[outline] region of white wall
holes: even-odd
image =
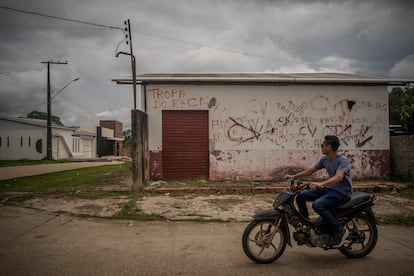
[[[341,149],[352,161],[354,175],[358,177],[386,175],[389,158],[388,105],[387,90],[385,86],[320,86],[314,85],[264,86],[233,85],[229,86],[217,85],[150,85],[146,87],[147,95],[147,111],[149,115],[149,149],[154,152],[162,151],[161,130],[161,110],[166,109],[172,110],[197,109],[209,110],[210,162],[210,179],[233,178],[271,179],[286,169],[312,167],[320,156],[320,145],[325,135],[337,135],[341,141]]]
[[[114,130],[112,129],[101,127],[102,135],[102,137],[112,137],[110,138],[114,137]]]
[[[8,160],[31,159],[42,159],[46,154],[46,134],[43,128],[31,125],[24,125],[4,120],[0,120],[0,135],[1,139],[0,152],[0,160]],[[41,143],[41,154],[36,149],[36,144],[40,139]]]
[[[0,160],[11,160],[30,159],[37,160],[42,159],[47,155],[46,148],[46,127],[0,119],[0,136],[1,140],[0,151]],[[96,141],[94,136],[82,135],[78,137],[73,136],[74,132],[74,129],[64,128],[52,128],[52,157],[56,160],[76,158],[88,158],[95,157],[96,153]],[[39,140],[41,144],[41,152],[37,152],[36,144]],[[74,148],[74,140],[79,140],[78,144]]]

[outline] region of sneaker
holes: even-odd
[[[338,233],[333,234],[331,241],[331,242],[329,245],[334,248],[338,248],[342,246],[344,243],[346,239],[349,235],[349,233],[348,229],[344,228],[341,232],[336,232]]]

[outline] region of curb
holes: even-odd
[[[210,187],[145,187],[143,191],[151,193],[181,193],[185,192],[212,193],[239,193],[243,192],[258,193],[265,193],[278,192],[288,189],[287,185],[278,185],[276,186],[256,186],[248,187],[250,186],[242,187],[216,187],[218,186]],[[353,185],[353,191],[362,191],[374,193],[390,191],[400,192],[409,188],[405,185],[395,184],[378,184],[374,185]]]

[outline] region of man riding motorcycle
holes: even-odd
[[[325,155],[317,162],[315,166],[293,175],[287,174],[284,178],[298,178],[308,176],[323,168],[327,169],[328,177],[325,181],[317,182],[311,182],[309,190],[305,190],[299,193],[296,200],[300,213],[306,218],[308,218],[308,213],[306,201],[313,202],[312,207],[328,224],[332,233],[332,237],[329,246],[334,248],[341,247],[349,234],[348,230],[341,225],[332,214],[331,210],[344,204],[351,198],[352,192],[352,182],[350,174],[350,161],[343,155],[336,154],[340,143],[338,137],[330,135],[324,136],[324,141],[321,145],[322,153]]]

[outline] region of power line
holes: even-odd
[[[267,56],[249,52],[238,50],[209,45],[202,43],[188,41],[169,37],[153,34],[145,32],[135,31],[131,31],[131,32],[142,35],[149,36],[165,40],[172,41],[195,46],[202,47],[238,54],[245,56],[249,56],[257,58],[272,60],[281,62],[298,64],[305,65],[309,65],[320,66],[324,65],[326,66],[330,66],[335,69],[340,70],[347,72],[344,68],[335,68],[330,64],[319,62],[321,63],[310,63],[294,60],[285,59],[274,57]],[[85,24],[95,26],[112,29],[117,29],[123,32],[125,31],[122,28],[93,23],[91,22],[83,21],[72,19],[55,16],[48,15],[36,12],[26,11],[8,7],[1,6],[0,8],[33,15],[42,16],[55,19]]]
[[[298,64],[310,66],[324,67],[342,71],[346,72],[364,74],[364,72],[352,71],[345,68],[338,67],[326,62],[305,62],[296,60],[267,56],[245,51],[227,48],[210,45],[202,43],[195,42],[183,40],[165,36],[158,35],[145,32],[135,31],[131,31],[136,34],[143,35],[153,37],[165,40],[172,41],[195,46],[208,48],[245,56],[249,56],[257,58],[272,60],[280,62]],[[99,24],[90,22],[67,18],[49,15],[41,13],[21,10],[9,7],[1,6],[0,8],[13,11],[56,19],[66,21],[84,24],[110,29],[116,29],[124,32],[123,28]],[[122,40],[120,44],[123,42]]]
[[[33,89],[36,90],[40,90],[44,91],[45,87],[47,86],[43,83],[38,82],[31,80],[20,78],[8,75],[0,74],[0,83],[2,83],[8,85],[20,87]]]
[[[22,84],[21,84],[14,82],[6,80],[0,79],[0,83],[4,85],[12,86],[21,88],[25,88],[29,90],[38,91],[43,91],[44,93],[44,89],[47,87],[35,87]]]
[[[159,35],[156,35],[144,32],[138,31],[131,31],[134,33],[142,35],[149,36],[161,39],[177,42],[190,45],[201,47],[209,48],[222,51],[249,56],[257,57],[259,58],[275,60],[284,62],[301,64],[305,65],[309,65],[309,63],[292,60],[283,59],[279,58],[266,56],[239,50],[226,48],[215,46],[205,44],[201,43],[188,41]]]
[[[69,66],[64,69],[65,71],[69,72],[75,76],[82,76],[81,82],[85,85],[84,90],[84,91],[88,92],[97,98],[103,98],[102,94],[99,94],[95,92],[100,90],[99,86],[88,78],[87,79],[86,74],[85,74],[80,71],[75,67],[70,64],[69,65]],[[120,108],[116,106],[115,107],[113,99],[110,99],[106,98],[106,101],[102,101],[99,103],[103,103],[109,107],[114,108]]]
[[[245,56],[250,56],[256,58],[271,60],[280,62],[312,66],[324,67],[350,73],[366,74],[367,73],[356,71],[352,71],[342,67],[334,66],[330,63],[326,62],[305,62],[296,60],[288,59],[284,59],[270,56],[262,55],[250,52],[240,50],[221,47],[206,44],[179,39],[158,35],[153,34],[145,32],[137,31],[131,31],[135,34],[153,37],[160,39],[191,45],[201,47],[237,54]]]
[[[73,27],[54,26],[34,25],[20,25],[4,24],[0,24],[0,28],[12,28],[37,29],[55,29],[72,30],[76,30],[95,31],[112,31],[111,29],[99,27],[100,28],[93,28]]]
[[[117,29],[123,31],[123,29],[119,27],[110,26],[101,24],[98,24],[90,22],[79,20],[61,17],[49,15],[41,13],[29,11],[22,10],[8,7],[2,6],[0,8],[13,11],[18,12],[39,16],[56,19],[59,20],[72,22],[89,25],[105,28],[112,29]]]
[[[6,33],[0,33],[0,37],[3,37],[5,42],[6,41],[13,44],[19,48],[25,51],[33,54],[43,59],[54,60],[64,60],[65,58],[58,56],[51,55],[47,52],[39,48],[33,46],[29,44]],[[98,98],[102,98],[102,95],[98,95],[94,90],[99,90],[98,85],[94,83],[89,79],[85,75],[70,64],[69,67],[62,68],[64,72],[65,71],[76,77],[82,76],[82,82],[85,86],[85,90],[89,92]],[[32,89],[38,91],[43,91],[39,86],[33,87],[27,83],[22,83],[30,80],[18,80],[4,79],[7,78],[5,75],[0,75],[0,83],[17,87],[24,88]],[[112,100],[108,100],[104,102],[108,107],[117,108]],[[44,89],[46,89],[46,84],[38,83]],[[57,88],[52,85],[51,87],[53,90],[57,90]]]
[[[14,37],[10,36],[10,34],[0,33],[0,36],[7,39],[10,42],[16,45],[17,47],[22,49],[33,54],[42,58],[47,57],[47,59],[59,59],[55,56],[53,56],[48,53],[45,51],[44,50],[33,47],[25,42]]]

